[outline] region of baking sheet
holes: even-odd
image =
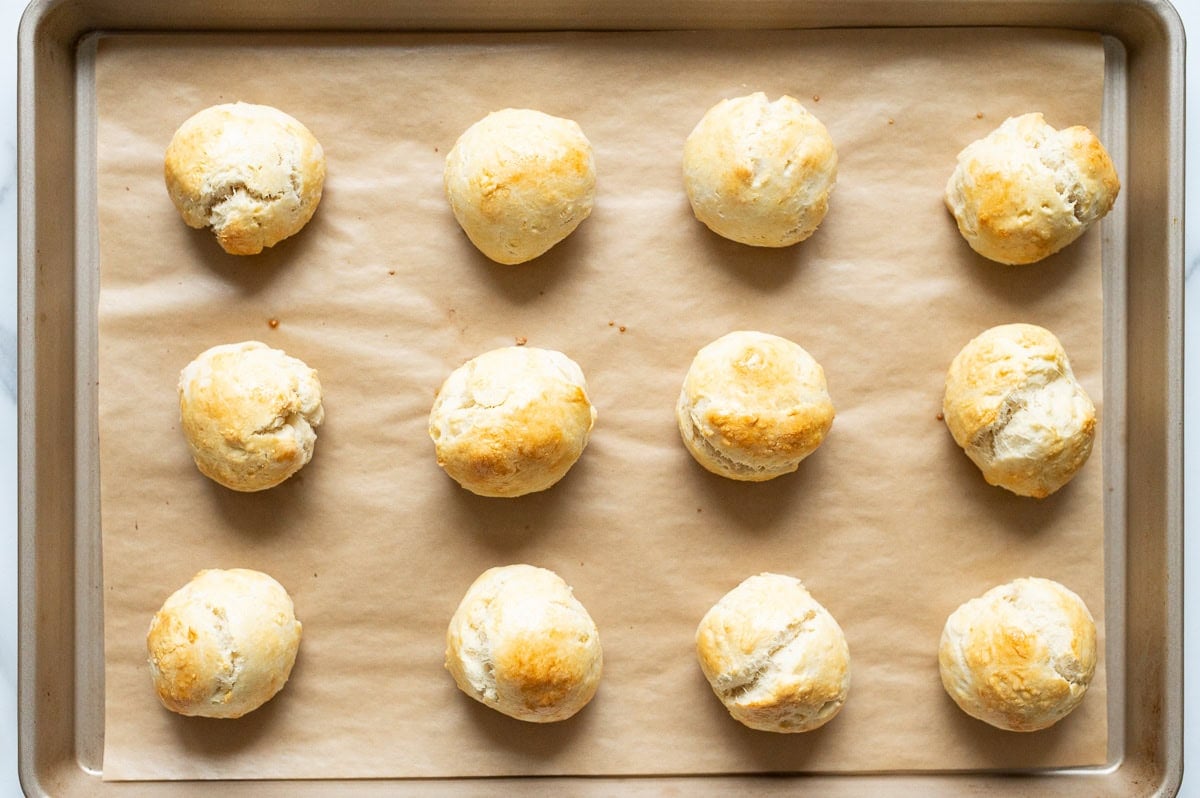
[[[936,417],[946,365],[964,342],[989,325],[1023,319],[1056,330],[1103,419],[1099,229],[1042,265],[1010,269],[979,260],[961,241],[939,198],[957,151],[1011,114],[1042,109],[1053,124],[1099,124],[1104,55],[1098,37],[1064,32],[900,30],[312,38],[106,37],[96,56],[101,273],[99,365],[106,664],[105,779],[704,773],[1054,767],[1105,761],[1104,662],[1082,707],[1048,732],[1010,736],[963,716],[940,689],[935,655],[942,622],[959,603],[1013,577],[1034,574],[1059,579],[1084,597],[1104,634],[1101,451],[1065,490],[1040,503],[987,487]],[[460,489],[437,469],[424,426],[437,385],[463,359],[518,339],[564,351],[582,364],[600,414],[590,447],[568,477],[549,492],[511,501],[479,499]],[[545,727],[511,721],[460,695],[441,667],[444,627],[466,587],[486,567],[520,560],[557,569],[596,618],[605,647],[606,673],[596,700],[573,720]],[[693,220],[679,181],[679,147],[701,114],[719,99],[758,90],[795,95],[826,123],[840,152],[840,172],[829,215],[815,237],[788,251],[752,250],[718,239]],[[325,199],[307,230],[256,259],[226,257],[207,233],[184,227],[162,188],[161,155],[177,124],[204,105],[238,99],[273,104],[302,119],[323,143],[330,163]],[[851,649],[854,684],[838,719],[809,735],[774,736],[745,730],[727,717],[695,666],[691,635],[706,609],[745,576],[769,569],[800,576],[845,628]],[[144,628],[163,599],[202,566],[265,569],[291,590],[306,633],[292,681],[276,700],[238,722],[177,718],[156,704],[144,663]],[[838,416],[827,443],[793,475],[757,486],[727,482],[696,467],[677,440],[672,405],[694,350],[727,330],[762,328],[797,340],[824,364]],[[596,148],[599,199],[593,216],[552,253],[525,267],[498,267],[477,254],[455,225],[441,193],[441,160],[459,133],[489,109],[529,106],[578,120]],[[177,370],[208,345],[254,338],[282,348],[320,370],[328,410],[312,465],[268,494],[234,495],[196,473],[177,426]]]

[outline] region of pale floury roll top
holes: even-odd
[[[762,731],[790,733],[812,731],[833,719],[845,704],[850,686],[850,654],[844,633],[831,614],[813,598],[797,578],[765,572],[748,578],[728,593],[702,619],[695,635],[699,663],[713,690],[734,718],[750,728]]]
[[[257,341],[218,345],[202,353],[182,370],[178,386],[182,427],[196,465],[204,475],[233,490],[249,492],[271,488],[288,479],[311,460],[315,448],[316,429],[323,421],[322,389],[316,372],[300,360]]]
[[[1112,209],[1121,188],[1113,162],[1098,138],[1087,127],[1075,126],[1060,131],[1047,124],[1039,112],[1006,119],[996,130],[962,150],[945,190],[945,201],[967,243],[980,255],[1003,264],[1028,264],[1044,259],[1069,245]]]
[[[603,667],[603,656],[597,627],[568,584],[553,571],[524,564],[490,568],[472,583],[448,625],[445,665],[460,689],[470,697],[510,717],[533,723],[556,722],[572,717],[591,701],[598,689]]]
[[[147,635],[148,662],[156,693],[165,708],[183,715],[216,718],[237,718],[263,705],[281,690],[291,675],[301,638],[302,626],[295,616],[293,601],[284,588],[266,573],[247,569],[211,570],[200,571],[189,583],[171,595],[152,619]]]
[[[750,95],[721,101],[706,113],[684,142],[683,167],[685,189],[696,218],[720,236],[746,245],[783,248],[807,239],[815,232],[828,211],[829,198],[836,181],[838,159],[834,144],[825,126],[793,97],[785,95],[771,103],[761,91]]]
[[[206,108],[185,121],[175,133],[165,153],[164,174],[169,195],[186,223],[193,228],[211,227],[221,247],[231,255],[254,255],[299,232],[310,221],[322,197],[326,170],[324,152],[319,142],[302,123],[276,108],[239,102]]]
[[[979,468],[987,482],[1023,496],[1044,498],[1066,485],[1089,458],[1097,424],[1094,404],[1076,379],[1061,343],[1049,330],[1031,324],[1010,324],[991,328],[968,343],[953,360],[946,377],[943,411],[945,422],[956,442]]]
[[[454,216],[472,243],[488,258],[502,264],[518,264],[539,257],[568,236],[591,214],[595,198],[596,175],[592,146],[576,122],[534,110],[509,108],[489,114],[464,132],[447,155],[444,170],[444,187]]]
[[[463,487],[478,495],[492,497],[515,497],[548,489],[562,479],[585,451],[597,413],[588,396],[585,378],[578,364],[560,352],[528,346],[514,346],[492,350],[476,357],[454,370],[440,388],[429,416],[429,433],[434,445],[438,466]]]
[[[694,459],[707,470],[730,479],[762,482],[796,470],[801,462],[819,447],[833,424],[834,410],[821,365],[798,344],[776,335],[755,331],[732,331],[700,349],[688,369],[676,407],[676,417],[682,440]]]
[[[959,707],[969,715],[1001,729],[1026,732],[1047,728],[1063,719],[1081,703],[1095,673],[1097,658],[1096,623],[1081,598],[1058,582],[1040,578],[1023,578],[994,588],[962,605],[946,621],[939,648],[939,665],[943,687]]]

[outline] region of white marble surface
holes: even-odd
[[[9,46],[0,48],[0,254],[0,398],[0,795],[20,795],[16,761],[16,629],[17,607],[16,566],[16,323],[16,31],[25,0],[0,0],[0,34]],[[1200,543],[1196,543],[1198,480],[1190,478],[1186,487],[1186,535],[1194,544],[1187,549],[1185,562],[1187,627],[1186,658],[1195,677],[1187,681],[1185,692],[1185,780],[1181,796],[1200,798]],[[1186,246],[1187,282],[1186,305],[1186,341],[1194,344],[1186,350],[1186,416],[1195,420],[1200,409],[1200,344],[1196,334],[1200,319],[1200,203],[1200,101],[1193,101],[1188,108],[1188,149],[1191,159],[1187,182]],[[1187,83],[1195,100],[1200,82],[1200,0],[1175,0],[1194,45],[1187,64]],[[1186,427],[1185,473],[1192,475],[1200,468],[1200,423]]]

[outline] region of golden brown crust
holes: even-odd
[[[278,582],[261,572],[244,569],[202,570],[186,585],[171,595],[152,619],[147,635],[148,660],[156,693],[165,708],[183,715],[235,719],[261,706],[279,692],[291,674],[302,633],[302,625],[295,618],[292,600]]]
[[[558,629],[551,629],[542,634],[524,634],[504,641],[493,649],[494,667],[505,674],[521,697],[523,707],[532,713],[552,712],[576,691],[590,669],[590,663],[578,658],[578,646],[574,633],[566,633]]]
[[[553,722],[572,717],[595,696],[601,676],[603,659],[597,627],[582,605],[575,599],[569,586],[552,571],[521,564],[488,569],[470,586],[447,629],[446,667],[461,690],[471,697],[511,717],[530,722]]]
[[[1029,578],[1002,585],[962,605],[947,619],[939,648],[939,667],[945,690],[966,713],[999,728],[1014,731],[1036,731],[1057,723],[1081,702],[1095,672],[1097,652],[1095,624],[1084,602],[1075,594],[1053,580]]]
[[[836,181],[837,154],[827,129],[794,98],[786,95],[771,103],[761,91],[748,96],[723,100],[708,111],[687,138],[683,152],[684,185],[696,218],[718,235],[747,245],[771,247],[789,246],[812,236],[827,213],[829,197]]]
[[[967,344],[955,357],[947,373],[943,403],[943,418],[956,442],[981,470],[987,482],[1024,496],[1045,498],[1070,481],[1089,457],[1095,433],[1095,406],[1075,378],[1061,342],[1048,330],[1031,324],[1010,324],[990,328]]]
[[[587,396],[585,379],[577,364],[558,351],[516,345],[482,354],[455,370],[444,383],[431,410],[429,428],[438,463],[461,486],[481,496],[513,497],[544,490],[558,482],[579,458],[586,446],[597,413]]]
[[[1077,126],[1058,131],[1046,123],[1039,112],[1008,119],[992,133],[966,147],[958,156],[958,163],[946,186],[945,201],[969,245],[982,256],[1004,264],[1026,264],[1036,262],[1066,247],[1111,210],[1121,187],[1110,157],[1098,138],[1085,127]]]
[[[282,483],[311,460],[316,440],[315,428],[323,422],[322,390],[316,372],[297,359],[257,341],[216,346],[206,350],[181,371],[179,383],[180,416],[183,430],[198,469],[206,476],[231,489],[246,492],[263,490]]]
[[[735,719],[756,730],[790,733],[809,731],[827,723],[841,710],[850,689],[850,654],[843,632],[828,611],[811,597],[799,580],[782,575],[766,573],[748,578],[722,598],[703,618],[696,632],[697,655],[701,667],[712,688]]]
[[[465,130],[447,156],[443,175],[445,191],[456,219],[473,244],[491,260],[504,264],[518,264],[536,258],[567,237],[591,212],[594,203],[596,175],[592,147],[576,122],[532,110],[511,108],[492,113]]]
[[[734,331],[703,347],[696,355],[685,378],[676,410],[680,433],[689,452],[702,466],[716,474],[739,480],[760,481],[795,471],[801,461],[818,448],[832,425],[834,412],[821,366],[803,348],[779,336],[753,331]]]
[[[269,106],[237,103],[213,106],[195,114],[181,125],[168,146],[164,161],[164,177],[170,197],[186,223],[195,228],[212,227],[220,245],[230,255],[253,255],[298,232],[310,221],[321,199],[325,176],[325,160],[322,146],[305,126],[287,114]]]

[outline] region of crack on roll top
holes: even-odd
[[[979,430],[969,441],[969,446],[974,450],[988,455],[993,459],[1000,455],[1008,453],[1010,447],[1004,438],[1015,416],[1022,412],[1031,410],[1038,405],[1038,400],[1061,383],[1065,381],[1073,390],[1077,390],[1077,382],[1072,374],[1068,373],[1058,361],[1047,362],[1045,368],[1032,372],[1022,384],[1005,395],[993,421]]]
[[[742,679],[735,681],[721,689],[720,696],[727,701],[736,701],[758,688],[762,679],[775,664],[775,660],[779,653],[793,645],[803,633],[810,631],[810,623],[816,616],[815,610],[810,609],[800,618],[789,622],[785,628],[779,632],[771,646],[762,654],[753,669],[743,675]]]
[[[734,459],[726,453],[717,448],[708,438],[703,427],[695,417],[695,413],[699,408],[699,403],[691,416],[692,432],[692,438],[694,443],[713,459],[719,462],[728,470],[735,473],[760,473],[766,471],[765,467],[739,461]]]
[[[225,206],[232,200],[242,195],[260,202],[268,202],[281,198],[283,194],[274,194],[264,193],[250,187],[245,180],[236,180],[221,186],[215,191],[205,196],[203,206],[207,223],[211,225],[217,225],[227,217]]]
[[[236,688],[244,666],[243,658],[238,649],[229,625],[229,620],[225,608],[208,604],[213,617],[212,632],[218,638],[223,655],[221,670],[215,676],[214,692],[210,699],[212,703],[227,704],[232,698],[232,693]]]

